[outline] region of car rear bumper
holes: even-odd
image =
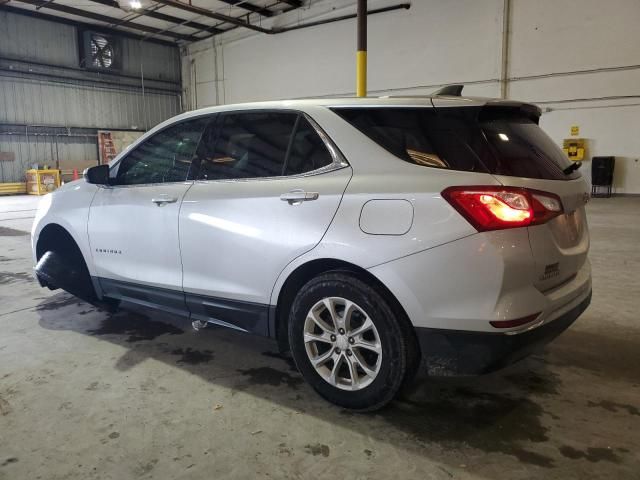
[[[490,322],[517,320],[536,315],[536,327],[553,321],[586,299],[591,289],[591,267],[587,258],[576,273],[564,283],[544,292],[535,286],[537,280],[536,263],[531,252],[527,229],[519,228],[479,233],[370,268],[369,271],[385,285],[399,302],[414,327],[458,331],[493,333],[518,333],[528,330],[533,325],[507,327],[497,330]],[[560,272],[564,275],[572,272]]]
[[[592,294],[590,290],[588,295],[578,304],[558,317],[533,329],[517,334],[513,334],[421,328],[415,328],[422,355],[422,371],[430,376],[475,375],[489,372],[504,367],[521,359],[550,342],[571,325],[584,311],[590,303]]]

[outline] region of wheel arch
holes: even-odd
[[[37,238],[35,249],[36,262],[35,271],[36,276],[42,286],[47,286],[51,289],[60,288],[84,300],[94,304],[98,300],[102,298],[101,290],[90,273],[86,259],[79,244],[70,232],[58,223],[48,223],[40,232]]]
[[[66,253],[79,253],[86,265],[86,260],[82,254],[79,244],[67,229],[57,223],[49,223],[40,231],[35,248],[36,257],[36,261],[38,261],[46,251],[51,250],[54,245],[59,248],[56,250]]]
[[[308,261],[299,266],[289,274],[278,293],[272,325],[273,333],[278,343],[279,349],[283,352],[289,351],[288,335],[287,335],[289,311],[300,288],[313,278],[323,273],[340,271],[349,273],[372,286],[384,297],[411,337],[415,347],[418,348],[417,338],[412,324],[406,312],[396,297],[375,275],[361,267],[346,261],[330,258],[321,258]]]

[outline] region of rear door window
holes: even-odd
[[[296,113],[282,112],[241,112],[221,115],[218,124],[205,134],[198,152],[200,159],[200,179],[212,180],[254,178],[282,176],[287,152],[297,117]]]
[[[205,130],[197,154],[197,160],[199,168],[199,180],[223,180],[274,177],[297,175],[313,171],[331,164],[333,159],[324,142],[304,115],[296,112],[267,112],[256,111],[223,114]]]
[[[570,179],[580,176],[576,171],[566,176],[563,171],[570,163],[563,153],[534,121],[514,109],[490,107],[451,107],[438,110],[431,108],[402,108],[392,107],[368,108],[337,107],[332,110],[382,147],[401,159],[421,166],[522,177],[548,179]]]
[[[291,143],[284,173],[286,175],[304,174],[313,171],[331,164],[333,160],[331,155],[323,141],[310,123],[300,114]]]

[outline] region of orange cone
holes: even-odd
[[[73,180],[75,180],[79,179],[78,171],[77,169],[73,169]]]

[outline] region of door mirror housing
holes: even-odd
[[[99,185],[109,185],[109,165],[105,164],[92,167],[86,169],[83,173],[84,178],[87,183]]]

